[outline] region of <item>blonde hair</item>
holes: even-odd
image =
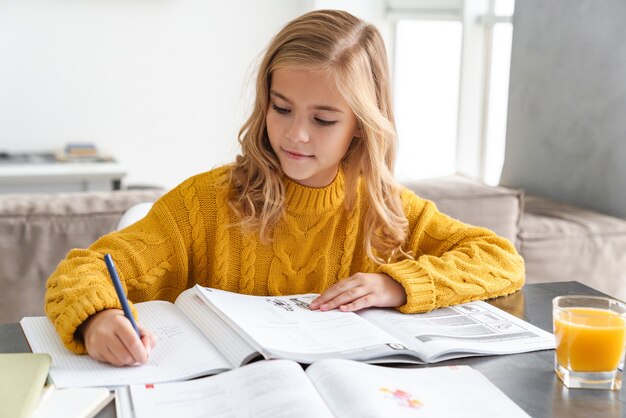
[[[274,38],[266,50],[259,67],[256,82],[256,96],[252,113],[239,131],[239,141],[242,151],[236,158],[230,180],[235,192],[231,197],[230,206],[240,218],[242,227],[258,231],[263,241],[271,239],[271,230],[284,213],[285,191],[280,163],[270,144],[266,128],[266,119],[269,103],[269,91],[273,72],[279,68],[292,67],[326,71],[334,80],[335,86],[356,115],[362,134],[354,138],[341,164],[346,178],[346,211],[355,207],[359,176],[364,180],[370,206],[365,219],[365,249],[368,257],[379,263],[409,256],[402,249],[408,226],[400,197],[400,187],[392,175],[397,145],[397,138],[393,115],[386,52],[381,35],[375,27],[346,12],[330,10],[318,10],[303,15],[289,22]]]

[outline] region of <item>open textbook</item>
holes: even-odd
[[[143,366],[121,368],[97,362],[89,357],[74,355],[64,348],[49,321],[44,317],[27,317],[20,322],[33,351],[51,353],[53,361],[49,374],[57,387],[98,386],[110,387],[138,383],[153,383],[186,379],[218,373],[244,365],[256,359],[282,358],[306,364],[327,358],[342,358],[374,363],[428,363],[475,355],[507,354],[554,348],[554,339],[551,334],[484,302],[473,302],[420,314],[402,314],[393,309],[371,308],[356,313],[335,311],[309,311],[309,304],[317,295],[312,294],[284,296],[251,296],[196,286],[182,293],[173,304],[162,300],[135,304],[141,323],[157,335],[158,343],[151,353],[149,363]]]
[[[287,360],[274,360],[257,362],[219,375],[187,381],[147,385],[134,385],[120,389],[116,398],[124,412],[118,418],[151,418],[181,416],[242,417],[294,417],[305,418],[342,417],[470,417],[493,418],[497,417],[520,418],[529,416],[479,372],[467,366],[448,366],[414,369],[377,366],[339,359],[327,359],[314,363],[304,371],[297,363]]]

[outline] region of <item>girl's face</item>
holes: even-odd
[[[270,89],[269,109],[266,118],[267,130],[273,151],[278,156],[282,169],[287,176],[300,184],[310,187],[324,187],[331,183],[337,174],[340,161],[347,151],[353,137],[359,134],[357,118],[334,86],[330,79],[325,73],[308,71],[295,68],[284,68],[273,71]]]

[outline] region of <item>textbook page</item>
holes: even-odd
[[[261,417],[274,418],[279,417],[317,418],[332,417],[330,411],[309,380],[299,364],[286,360],[271,360],[257,362],[219,375],[182,382],[175,382],[150,385],[131,385],[130,391],[135,418],[159,418],[203,416],[210,417]]]
[[[111,387],[136,383],[147,383],[186,379],[204,375],[218,373],[231,368],[229,363],[200,331],[172,303],[161,301],[154,301],[135,304],[141,323],[153,332],[158,340],[150,355],[150,360],[146,365],[125,367],[119,367],[99,362],[86,355],[77,355],[64,348],[52,325],[46,317],[24,317],[20,323],[33,352],[51,354],[53,360],[50,369],[50,375],[57,388],[93,386],[98,387]]]
[[[418,362],[413,351],[409,350],[396,338],[351,312],[341,312],[337,310],[322,312],[309,310],[309,303],[318,295],[264,296],[252,296],[196,286],[209,307],[213,308],[223,321],[239,332],[245,339],[267,358],[285,358],[302,363],[310,363],[324,358],[337,357],[366,361],[392,355],[396,361]]]
[[[502,310],[483,301],[469,303],[443,308],[420,314],[403,314],[391,309],[372,308],[358,312],[361,317],[382,328],[403,341],[405,345],[419,353],[421,358],[429,363],[442,361],[454,358],[485,354],[509,354],[555,348],[555,341],[553,335]]]
[[[356,418],[367,417],[435,417],[530,418],[523,410],[479,372],[467,366],[445,366],[425,368],[392,368],[339,359],[327,359],[313,364],[305,371],[309,378],[336,417]]]
[[[183,291],[176,300],[175,304],[202,332],[219,350],[234,368],[247,363],[255,357],[260,355],[258,351],[244,340],[236,331],[223,321],[219,317],[214,311],[209,308],[199,295],[196,287]]]
[[[115,388],[115,402],[116,418],[136,418],[132,407],[132,402],[130,396],[130,386],[122,386]]]

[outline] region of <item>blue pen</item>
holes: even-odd
[[[133,316],[127,299],[123,289],[116,269],[112,258],[109,254],[105,254],[104,259],[109,273],[114,286],[125,316],[130,321],[138,336],[141,338],[141,335],[139,331],[136,323]]]

